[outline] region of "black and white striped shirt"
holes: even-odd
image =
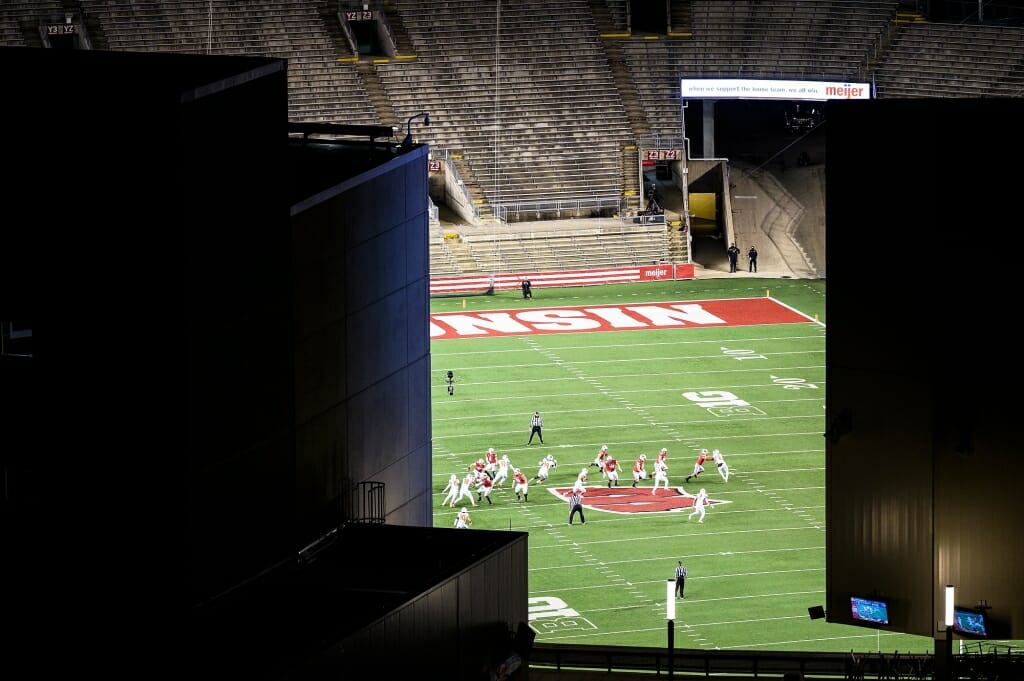
[[[569,504],[571,508],[582,504],[583,493],[575,490],[570,493],[569,500]]]
[[[535,414],[531,420],[531,427],[540,427],[543,425],[541,416],[539,414]]]

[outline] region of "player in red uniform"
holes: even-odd
[[[632,487],[637,487],[638,482],[641,480],[646,479],[647,475],[645,468],[646,460],[646,454],[641,454],[636,460],[633,467],[633,480]]]
[[[712,458],[707,449],[702,449],[694,465],[693,471],[690,475],[686,476],[685,481],[687,482],[703,473],[704,471],[703,463]]]

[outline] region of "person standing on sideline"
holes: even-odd
[[[544,444],[543,436],[542,433],[543,421],[539,411],[535,411],[534,415],[532,416],[530,424],[531,430],[528,442],[528,446],[531,445],[534,435],[538,437],[541,444]]]
[[[702,449],[694,465],[693,471],[690,475],[686,476],[685,481],[687,482],[704,472],[704,462],[711,458],[711,457],[707,449]]]
[[[698,523],[703,523],[706,510],[705,508],[708,497],[705,489],[701,488],[697,495],[694,497],[693,506],[694,509],[687,518],[691,518],[695,515],[699,515]]]
[[[749,272],[757,273],[757,259],[758,253],[756,247],[752,245],[748,252],[749,268]]]
[[[619,474],[619,466],[617,460],[612,456],[607,456],[605,464],[605,476],[608,481],[608,487],[611,488],[614,481],[615,486],[618,486]]]
[[[730,273],[734,273],[737,272],[738,258],[740,251],[736,244],[734,242],[727,250],[730,267]]]
[[[655,463],[654,485],[652,489],[652,495],[656,494],[656,492],[659,486],[659,482],[664,483],[664,487],[667,492],[669,485],[667,475],[667,464],[664,459],[659,458]]]
[[[463,507],[459,513],[458,513],[454,522],[454,527],[457,529],[469,529],[472,525],[472,519],[466,507]]]
[[[513,473],[514,487],[514,491],[517,501],[520,501],[520,496],[522,493],[523,500],[528,502],[528,481],[525,474],[518,468],[514,468]]]
[[[675,588],[676,594],[679,598],[685,598],[684,594],[685,588],[685,580],[687,576],[687,570],[680,560],[678,562],[675,571],[675,576],[676,584]]]
[[[716,464],[719,473],[723,480],[727,482],[729,477],[729,469],[728,464],[724,461],[724,457],[718,449],[714,449],[712,452],[712,457]]]
[[[568,496],[569,510],[568,525],[572,526],[574,516],[578,513],[582,524],[585,524],[585,519],[583,509],[582,500],[584,492],[574,488]]]

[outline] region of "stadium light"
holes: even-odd
[[[954,625],[954,585],[946,585],[945,590],[945,624],[948,629]]]
[[[413,142],[411,131],[411,125],[413,121],[418,118],[423,117],[425,127],[430,125],[429,113],[424,112],[410,117],[407,122],[407,135],[402,142],[402,146],[410,146]]]

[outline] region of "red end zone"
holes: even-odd
[[[432,340],[457,338],[604,331],[800,323],[813,321],[808,317],[768,297],[753,298],[644,304],[551,308],[464,313],[440,313],[430,315],[430,336]]]

